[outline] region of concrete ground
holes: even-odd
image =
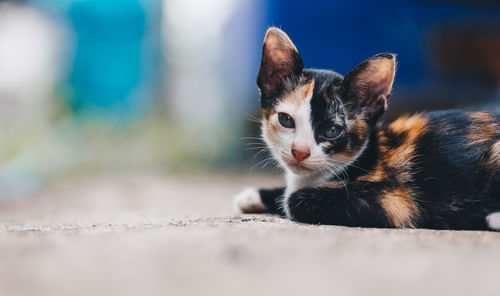
[[[0,203],[0,295],[295,295],[500,295],[500,233],[491,232],[371,229],[302,225],[269,215],[246,215],[236,218],[232,212],[232,196],[246,186],[271,186],[281,183],[277,178],[266,176],[173,177],[155,174],[80,177],[62,181],[29,198]]]

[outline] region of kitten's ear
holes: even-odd
[[[355,101],[364,111],[368,120],[377,120],[387,108],[387,100],[391,92],[396,70],[396,56],[393,54],[378,54],[366,60],[350,71],[345,77],[342,86],[341,95],[347,99]]]
[[[275,27],[272,27],[267,30],[263,46],[261,63],[257,79],[257,84],[261,92],[261,103],[264,108],[270,99],[271,100],[282,91],[283,83],[290,78],[299,77],[303,70],[303,62],[295,46],[285,32]]]

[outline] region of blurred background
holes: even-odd
[[[254,166],[258,171],[265,156],[256,154],[252,137],[258,136],[258,125],[254,119],[259,117],[258,93],[255,82],[259,64],[261,46],[266,28],[271,25],[280,27],[288,33],[297,46],[307,67],[328,68],[343,74],[363,60],[379,52],[398,53],[399,66],[388,118],[398,113],[456,107],[500,111],[500,0],[441,0],[383,1],[209,0],[52,0],[0,1],[0,201],[27,196],[69,175],[105,172],[156,171],[183,174],[248,172]]]

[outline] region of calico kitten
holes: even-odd
[[[402,117],[387,125],[376,123],[386,109],[395,74],[396,58],[393,54],[379,54],[359,64],[344,77],[332,71],[305,69],[296,47],[284,32],[276,28],[270,28],[265,35],[260,69],[257,80],[263,116],[262,123],[262,134],[273,156],[286,171],[286,188],[246,190],[235,197],[236,206],[240,212],[266,212],[284,215],[291,220],[308,223],[371,227],[424,228],[443,229],[500,230],[500,116],[484,112],[469,113],[458,111],[431,112]]]

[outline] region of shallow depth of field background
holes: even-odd
[[[32,0],[28,1],[0,1],[0,200],[19,198],[31,195],[52,182],[60,182],[65,176],[105,172],[118,173],[156,171],[178,174],[201,174],[242,172],[265,170],[258,164],[265,156],[255,156],[251,137],[258,135],[258,125],[253,120],[259,116],[258,93],[255,83],[262,41],[266,28],[272,25],[280,27],[288,33],[298,48],[307,67],[332,69],[343,74],[363,60],[379,52],[398,53],[399,66],[388,118],[402,112],[459,107],[494,110],[500,110],[500,2],[492,0],[334,1],[176,0]]]

